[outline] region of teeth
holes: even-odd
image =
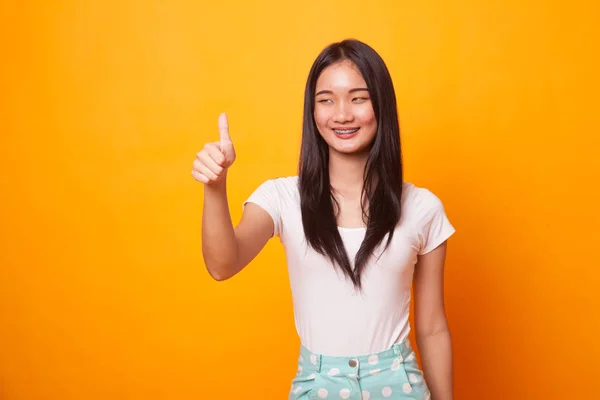
[[[354,129],[346,130],[335,130],[334,128],[334,132],[338,134],[350,134],[355,132],[358,131],[358,128]]]

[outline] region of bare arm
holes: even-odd
[[[415,319],[417,343],[420,353],[424,372],[433,400],[453,400],[453,361],[451,337],[445,312],[444,301],[444,267],[446,254],[447,242],[444,242],[434,250],[419,257],[415,270]]]
[[[197,155],[193,165],[192,176],[198,181],[204,183],[204,202],[202,218],[202,247],[204,262],[209,273],[215,280],[224,280],[233,276],[243,269],[262,249],[273,234],[274,224],[269,214],[257,205],[250,203],[246,205],[241,220],[238,225],[234,228],[229,210],[226,186],[227,169],[232,165],[235,159],[235,151],[230,137],[227,117],[223,113],[219,118],[220,142],[206,144],[203,149]]]
[[[242,217],[238,225],[234,229],[229,211],[224,180],[220,185],[205,187],[204,204],[202,227],[202,241],[203,257],[208,271],[215,280],[222,280],[230,278],[239,272],[257,256],[273,234],[274,226],[271,216],[258,205],[251,203],[246,204]]]

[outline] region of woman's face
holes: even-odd
[[[319,133],[329,146],[330,150],[345,154],[363,153],[368,152],[377,132],[377,123],[366,83],[358,69],[351,61],[345,60],[329,66],[323,70],[316,83],[314,117]]]

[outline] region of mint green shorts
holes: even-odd
[[[411,347],[408,339],[402,343],[396,344],[389,349],[375,354],[353,357],[340,357],[326,356],[313,353],[301,345],[297,374],[293,380],[288,400],[328,399],[370,400],[393,399],[417,399],[421,400],[430,399],[430,394],[423,375],[418,366],[415,354]]]

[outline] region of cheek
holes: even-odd
[[[371,107],[361,109],[357,111],[356,116],[360,121],[362,126],[363,125],[369,125],[376,124],[376,120],[375,115]]]
[[[328,116],[326,112],[322,109],[316,108],[313,114],[314,116],[315,122],[318,127],[325,126],[328,120]]]

